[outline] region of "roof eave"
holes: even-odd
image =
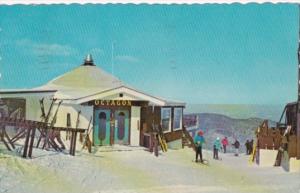
[[[42,90],[26,89],[2,89],[1,91],[0,89],[0,94],[19,94],[34,93],[54,93],[58,91],[56,90]]]

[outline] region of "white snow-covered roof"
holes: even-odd
[[[73,70],[62,75],[52,80],[45,85],[39,88],[45,89],[66,90],[72,89],[70,90],[85,89],[96,89],[103,90],[116,87],[122,86],[123,84],[120,80],[113,76],[107,73],[98,67],[96,66],[81,65]]]
[[[55,92],[53,97],[59,99],[63,100],[68,103],[73,103],[80,104],[89,101],[97,99],[101,99],[107,97],[120,93],[124,93],[128,95],[128,96],[132,96],[132,100],[140,100],[149,101],[152,105],[171,106],[185,106],[185,103],[177,101],[171,101],[167,100],[147,94],[141,91],[135,89],[127,85],[117,78],[101,69],[94,64],[90,55],[86,59],[84,64],[64,74],[53,79],[43,86],[31,89],[19,90],[15,90],[15,92],[44,92]],[[1,95],[1,89],[0,92]]]

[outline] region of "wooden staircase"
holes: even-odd
[[[187,146],[194,149],[195,151],[196,147],[194,143],[194,141],[192,137],[187,130],[186,127],[183,127],[182,132],[183,130],[182,141],[182,148],[184,148],[184,146]]]

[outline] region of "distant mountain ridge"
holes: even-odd
[[[232,118],[226,115],[219,114],[213,113],[191,113],[190,115],[194,115],[198,117],[198,125],[197,129],[200,130],[200,129],[204,131],[207,143],[206,148],[211,149],[214,141],[217,137],[223,138],[224,136],[228,137],[229,141],[233,143],[235,137],[241,142],[241,148],[244,152],[244,145],[246,140],[249,139],[249,140],[254,139],[255,135],[255,129],[265,120],[260,118],[250,118],[246,119]],[[277,123],[273,121],[269,121],[271,126]]]
[[[214,113],[228,116],[232,118],[243,119],[247,119],[251,118],[256,117],[263,119],[270,119],[268,120],[278,121],[280,117],[285,106],[285,104],[272,105],[268,105],[242,104],[187,104],[186,107],[185,112],[186,114],[197,113]]]

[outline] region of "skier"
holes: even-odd
[[[246,155],[250,155],[250,146],[249,148],[250,144],[249,140],[246,140],[245,146],[246,148]]]
[[[196,162],[198,162],[198,158],[200,155],[200,162],[203,163],[202,150],[202,146],[205,142],[205,140],[203,136],[203,131],[200,130],[196,136],[195,135],[194,141],[196,148]]]
[[[239,151],[240,143],[236,138],[235,141],[232,145],[235,147],[235,156],[238,156],[239,155]]]
[[[213,156],[213,158],[218,160],[219,159],[218,154],[218,153],[221,149],[221,144],[220,139],[221,138],[217,137],[214,143]]]
[[[222,142],[224,153],[226,153],[226,148],[228,145],[229,144],[228,141],[227,137],[226,137],[222,139]]]
[[[254,140],[252,138],[251,141],[249,143],[249,154],[252,154],[253,152],[253,148]]]

